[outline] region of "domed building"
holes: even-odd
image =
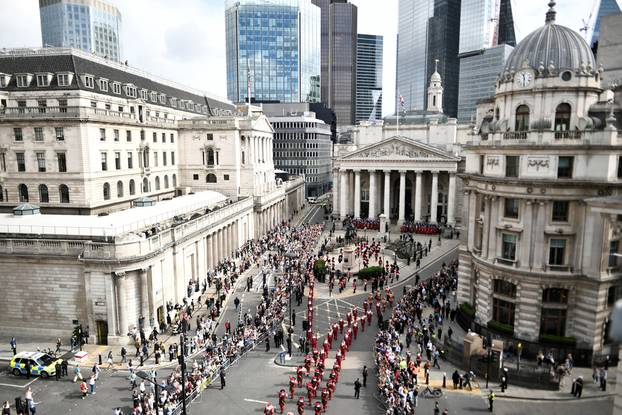
[[[464,187],[464,221],[467,225],[460,253],[458,296],[464,321],[477,331],[509,339],[520,339],[526,353],[535,353],[539,350],[573,351],[583,359],[610,351],[606,334],[614,301],[621,296],[620,217],[595,208],[594,198],[622,195],[622,136],[618,134],[612,92],[601,87],[605,71],[597,66],[589,46],[577,32],[555,23],[555,2],[550,2],[544,26],[526,37],[513,51],[497,80],[495,96],[481,116],[465,149],[466,165],[462,178]]]

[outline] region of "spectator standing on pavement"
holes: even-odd
[[[108,369],[110,369],[113,365],[113,354],[111,349],[108,353],[107,357]]]
[[[59,381],[62,373],[62,371],[60,363],[57,362],[55,365],[55,377],[56,381]]]
[[[30,400],[28,403],[28,408],[31,415],[36,415],[36,403],[34,400]]]
[[[127,357],[127,349],[126,351],[125,347],[122,347],[120,352],[121,356],[121,363],[126,363]]]
[[[14,356],[15,355],[17,354],[17,343],[15,337],[12,337],[10,341],[10,346],[12,350]]]
[[[220,371],[220,375],[221,391],[226,385],[226,376],[224,370],[221,369]]]
[[[355,397],[357,399],[359,399],[360,395],[361,383],[359,380],[359,378],[357,378],[354,383]]]
[[[2,415],[11,415],[10,405],[9,401],[5,401],[2,407]]]
[[[493,391],[491,390],[490,390],[488,395],[489,409],[490,412],[493,412],[493,403],[495,399],[495,395]]]
[[[575,394],[576,398],[580,398],[582,393],[583,385],[583,378],[584,377],[580,376],[576,379]]]
[[[92,395],[96,394],[95,389],[96,379],[96,375],[94,374],[90,377],[89,381],[90,393]]]
[[[365,364],[362,371],[363,381],[363,387],[366,387],[367,380],[368,374],[368,370],[366,365]]]
[[[85,399],[87,395],[88,390],[86,382],[82,379],[81,383],[80,384],[80,390],[82,394],[82,399]]]
[[[57,354],[61,352],[61,348],[62,344],[60,337],[58,337],[56,343],[56,349],[55,351]]]

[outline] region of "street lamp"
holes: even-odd
[[[186,387],[185,383],[186,379],[185,369],[186,371],[185,356],[185,341],[186,341],[184,332],[180,336],[180,352],[178,352],[178,361],[181,367],[182,387],[182,414],[185,415],[187,414],[186,409]]]
[[[154,408],[156,415],[158,412],[159,398],[159,394],[158,390],[159,386],[155,381],[151,380],[147,374],[143,371],[138,371],[140,372],[136,372],[136,375],[142,379],[147,381],[155,386],[155,391]]]

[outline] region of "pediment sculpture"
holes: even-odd
[[[409,158],[429,158],[430,154],[414,147],[402,144],[390,144],[362,151],[358,156],[362,158],[383,158],[391,156],[397,156]]]

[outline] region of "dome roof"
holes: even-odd
[[[441,82],[441,78],[440,74],[436,71],[431,75],[430,82]]]
[[[576,71],[582,69],[583,73],[595,71],[596,67],[596,62],[593,54],[587,42],[576,32],[564,26],[555,24],[555,1],[549,3],[550,8],[546,15],[546,21],[544,26],[536,30],[523,39],[510,55],[504,67],[504,72],[516,71],[526,66],[542,72],[546,67],[551,75],[567,70]]]

